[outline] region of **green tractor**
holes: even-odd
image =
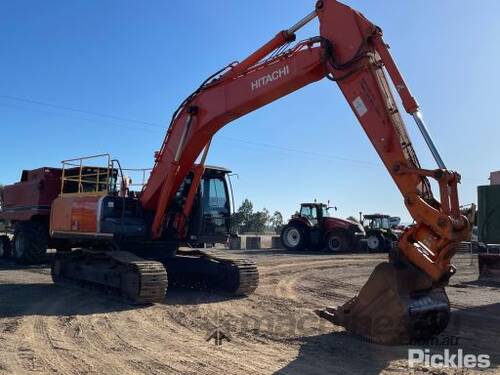
[[[380,214],[369,214],[367,215],[362,215],[361,222],[365,229],[366,235],[366,244],[368,251],[373,252],[386,251],[390,251],[398,240],[401,233],[402,232],[395,228],[400,224],[400,217],[391,217],[390,215]]]

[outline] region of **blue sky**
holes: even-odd
[[[118,0],[28,1],[20,0],[0,3],[0,124],[2,144],[0,148],[0,183],[11,183],[18,179],[22,169],[59,165],[60,159],[109,152],[127,167],[148,167],[152,165],[154,151],[159,149],[172,112],[182,100],[210,74],[234,60],[241,60],[281,30],[290,26],[313,9],[314,1],[202,1],[156,0],[144,1]],[[338,207],[340,216],[380,211],[409,218],[398,192],[336,86],[324,79],[228,125],[216,135],[209,156],[209,163],[228,167],[240,176],[233,182],[237,203],[248,196],[258,209],[264,207],[290,215],[301,201],[329,200]],[[463,0],[353,1],[347,2],[381,27],[401,70],[418,101],[447,166],[462,173],[461,202],[468,203],[476,200],[476,185],[488,183],[489,171],[500,169],[500,162],[496,154],[500,132],[498,110],[500,24],[497,20],[500,4],[497,0],[473,2]],[[434,164],[410,117],[406,116],[406,121],[423,165],[433,169]],[[298,40],[318,34],[316,20],[298,33]],[[99,116],[87,112],[112,115],[116,117]],[[60,107],[84,110],[79,112]]]

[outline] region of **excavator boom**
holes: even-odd
[[[450,262],[459,241],[467,237],[468,221],[460,214],[457,187],[461,177],[455,172],[448,171],[428,132],[418,105],[397,67],[382,37],[382,31],[358,12],[335,0],[320,0],[313,11],[290,29],[281,31],[272,39],[240,63],[233,63],[212,76],[181,104],[175,113],[147,185],[141,196],[142,205],[155,213],[152,229],[152,238],[160,238],[163,230],[163,220],[178,188],[197,159],[205,159],[211,139],[218,130],[230,122],[318,80],[326,78],[336,82],[403,196],[404,202],[416,224],[404,233],[398,244],[398,260],[377,267],[358,297],[339,309],[323,311],[319,314],[355,332],[380,342],[400,341],[408,337],[432,335],[446,327],[449,305],[443,287],[455,271]],[[414,118],[438,165],[436,170],[422,169],[418,160],[392,92],[387,77],[389,77],[402,101],[405,110]],[[379,302],[384,300],[391,316],[398,320],[393,334],[373,335],[373,324],[359,324],[363,314],[368,314],[372,323],[377,319],[384,306],[376,303],[377,297]],[[317,16],[320,27],[319,36],[300,42],[293,48],[284,50],[295,38],[295,31]],[[183,233],[192,202],[188,199],[181,215],[176,222],[178,232]],[[439,201],[433,198],[429,178],[435,179],[439,187]],[[203,161],[194,178],[195,183],[203,170]],[[193,183],[190,189],[197,189],[197,184]]]

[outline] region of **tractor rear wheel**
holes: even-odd
[[[304,229],[298,225],[294,224],[287,224],[283,229],[281,233],[281,241],[284,247],[289,250],[296,250],[294,251],[303,250],[306,246],[306,235]]]
[[[35,264],[44,262],[47,258],[48,232],[47,228],[44,224],[32,221],[29,221],[18,224],[14,232],[13,251],[13,255],[18,263],[27,264]]]
[[[10,238],[6,235],[1,235],[0,238],[0,258],[6,258],[10,256],[11,254],[12,246]]]
[[[348,236],[344,232],[336,231],[328,234],[326,242],[326,247],[330,252],[334,253],[338,253],[348,251],[350,247],[351,242]]]

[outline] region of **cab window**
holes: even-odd
[[[317,217],[317,211],[316,207],[307,206],[303,206],[301,209],[301,216],[307,217],[311,219],[316,219]]]
[[[309,217],[311,214],[311,208],[308,206],[303,206],[301,209],[301,213],[300,211],[301,216]]]
[[[206,181],[205,183],[208,183],[208,199],[205,200],[205,205],[206,211],[223,210],[227,208],[228,199],[227,194],[225,188],[225,184],[223,180],[217,178],[213,178]]]

